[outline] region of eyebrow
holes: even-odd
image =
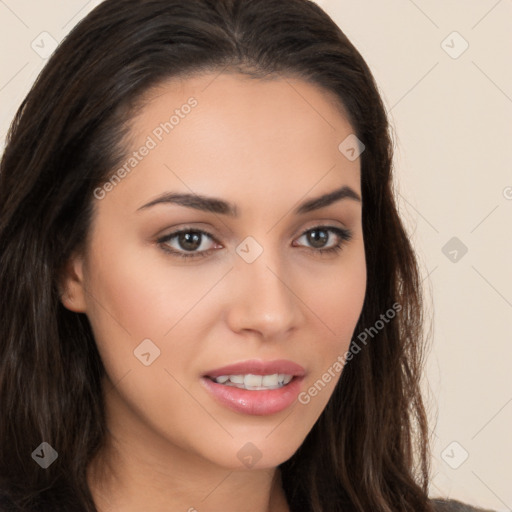
[[[230,203],[218,198],[210,197],[194,194],[188,194],[167,192],[138,208],[137,211],[146,209],[158,204],[175,204],[186,207],[235,217],[239,216],[238,207],[234,204]],[[350,199],[361,202],[360,196],[350,186],[344,186],[340,188],[315,198],[307,200],[297,207],[294,212],[295,215],[304,214],[318,209],[326,207],[338,201],[345,199]]]

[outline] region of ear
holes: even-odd
[[[76,312],[86,312],[84,273],[84,264],[83,257],[78,254],[74,254],[63,267],[59,275],[59,288],[62,305],[69,310]]]

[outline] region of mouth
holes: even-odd
[[[289,384],[295,377],[302,377],[306,374],[304,368],[296,363],[288,360],[276,360],[267,362],[259,360],[251,360],[229,365],[209,371],[202,376],[220,384],[245,389],[257,390],[270,389],[278,389]]]
[[[220,403],[242,414],[259,415],[273,414],[287,408],[295,401],[300,390],[305,376],[305,371],[303,367],[290,361],[282,360],[267,362],[253,360],[226,366],[209,371],[202,376],[201,380],[207,391]]]

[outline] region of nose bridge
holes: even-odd
[[[290,279],[290,267],[287,266],[280,248],[271,246],[269,241],[260,243],[254,237],[248,237],[236,248],[237,256],[234,275],[237,290],[232,305],[232,319],[236,328],[257,330],[266,335],[274,335],[288,330],[297,323],[300,315],[298,300],[293,291],[293,283],[287,283]]]

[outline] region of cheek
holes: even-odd
[[[309,295],[308,304],[313,312],[318,312],[317,331],[313,338],[322,341],[316,343],[314,357],[310,357],[311,364],[309,377],[306,381],[303,392],[297,397],[301,408],[316,421],[326,406],[341,376],[350,344],[355,334],[354,330],[362,310],[366,289],[366,268],[364,251],[355,251],[340,267],[335,276],[331,275],[330,279],[323,279],[323,286],[314,293]]]
[[[312,293],[308,293],[309,302],[313,311],[318,312],[318,315],[332,334],[333,344],[325,343],[324,348],[329,352],[347,349],[357,322],[361,313],[366,291],[366,267],[364,249],[362,243],[356,246],[343,260],[337,269],[322,277],[322,286],[315,289]]]
[[[116,330],[122,329],[134,341],[149,338],[160,339],[195,306],[211,286],[211,280],[197,267],[173,266],[167,262],[165,253],[159,254],[157,248],[139,250],[129,247],[118,250],[112,245],[96,253],[94,260],[90,265],[91,270],[88,283],[95,297],[89,304],[92,317],[100,329],[105,330],[114,324]]]
[[[356,334],[354,330],[362,310],[366,291],[366,267],[364,247],[361,242],[348,253],[336,270],[320,277],[322,285],[308,294],[307,306],[319,317],[314,321],[315,315],[310,316],[311,320],[316,325],[317,333],[311,337],[322,340],[315,347],[315,357],[312,361],[310,378],[307,383],[307,401],[300,402],[308,405],[309,410],[315,410],[315,414],[319,415],[330,397],[342,373],[346,354],[349,348],[351,341]]]
[[[167,254],[156,247],[141,247],[135,243],[124,243],[129,237],[116,234],[112,231],[108,238],[97,236],[87,267],[88,309],[87,313],[100,354],[111,381],[117,382],[130,372],[129,377],[122,382],[138,382],[138,393],[147,392],[151,395],[151,389],[165,389],[164,385],[169,386],[169,375],[163,370],[168,369],[173,373],[184,368],[191,368],[195,357],[201,352],[201,344],[210,321],[218,317],[207,299],[209,291],[225,270],[171,263]],[[144,366],[143,355],[149,351],[150,366]]]

